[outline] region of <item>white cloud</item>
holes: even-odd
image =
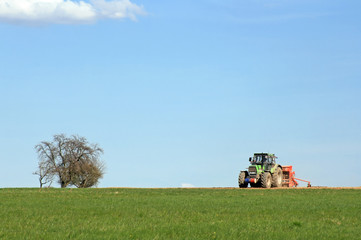
[[[73,24],[90,23],[103,18],[109,18],[116,19],[129,18],[136,21],[136,15],[144,15],[145,12],[142,6],[139,6],[127,0],[115,0],[111,1],[99,0],[90,0],[90,2],[69,0],[0,0],[0,22],[21,23],[31,24],[38,23]]]
[[[181,186],[183,188],[194,188],[195,186],[189,183],[182,183]]]
[[[143,7],[137,5],[132,3],[128,0],[120,0],[112,1],[108,2],[104,0],[91,0],[92,4],[96,8],[99,15],[99,16],[107,18],[129,18],[133,20],[136,20],[136,15],[144,15],[145,13]]]

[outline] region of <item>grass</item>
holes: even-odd
[[[75,189],[0,189],[0,239],[359,239],[361,230],[361,190],[355,189],[273,189],[269,190],[259,189]]]

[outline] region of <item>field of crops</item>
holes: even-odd
[[[0,189],[0,239],[360,239],[361,225],[361,189],[217,189],[134,189],[114,188],[112,189],[36,189]]]

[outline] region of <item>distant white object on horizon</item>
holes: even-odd
[[[181,186],[183,188],[194,188],[195,186],[189,183],[182,183]]]

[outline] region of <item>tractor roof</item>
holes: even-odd
[[[275,154],[267,153],[254,153],[254,155],[258,155],[269,156],[275,156]]]

